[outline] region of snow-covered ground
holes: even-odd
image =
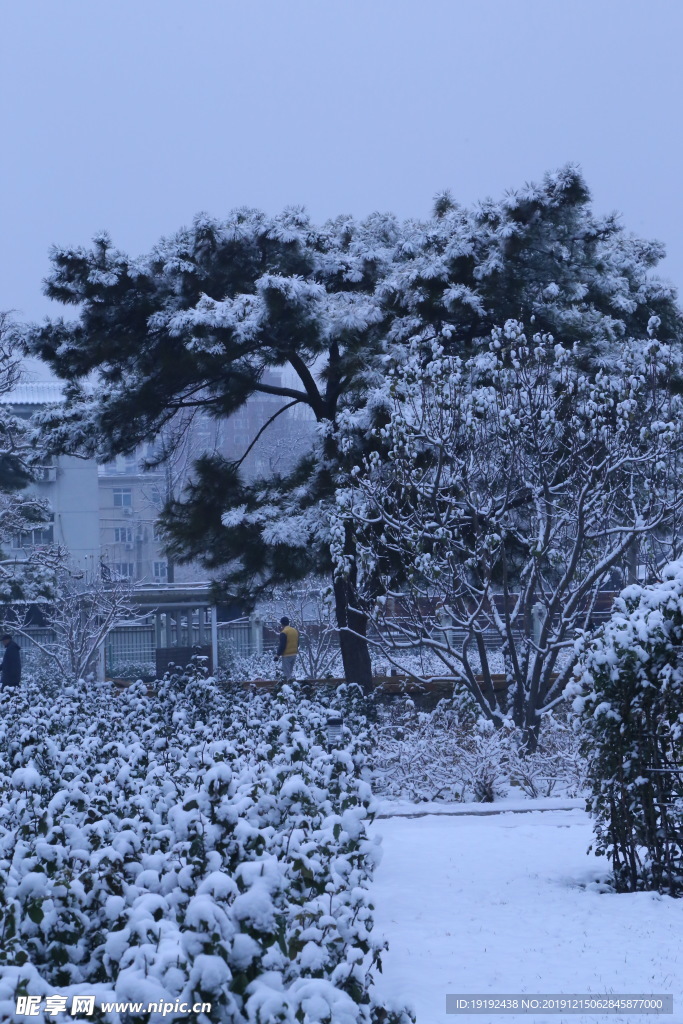
[[[455,816],[391,817],[376,821],[371,831],[383,839],[384,855],[374,883],[376,926],[391,942],[377,987],[413,1004],[419,1024],[474,1021],[478,1024],[518,1021],[578,1024],[594,1021],[634,1024],[661,1019],[676,1024],[683,1022],[683,901],[648,893],[620,895],[602,891],[607,861],[585,853],[592,839],[591,821],[582,809],[559,810],[556,801],[535,801],[548,810],[494,815],[462,815],[463,805],[454,805]],[[446,994],[520,994],[605,993],[653,994],[674,993],[674,1014],[661,1018],[655,1015],[446,1015]],[[391,813],[391,805],[385,801],[380,813]],[[394,804],[400,815],[409,809]]]
[[[409,817],[414,818],[437,815],[456,816],[478,815],[483,816],[499,815],[503,812],[512,811],[527,813],[537,810],[543,811],[580,809],[585,807],[586,799],[561,796],[533,799],[515,795],[509,795],[499,799],[494,803],[453,801],[425,801],[417,802],[404,799],[378,798],[377,803],[378,811],[376,816],[380,819],[391,817]]]

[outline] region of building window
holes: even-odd
[[[53,546],[54,542],[54,532],[53,523],[51,522],[27,531],[22,531],[14,535],[12,544],[14,548],[18,549]]]
[[[113,488],[113,501],[114,507],[123,507],[128,508],[132,507],[132,492],[130,488]]]
[[[133,535],[132,528],[128,527],[114,527],[114,539],[115,543],[132,543],[133,539]]]
[[[153,566],[154,577],[156,582],[165,582],[167,579],[167,565],[166,561],[154,561]]]
[[[119,577],[126,578],[133,578],[135,574],[134,567],[134,563],[130,562],[126,562],[124,563],[113,563],[112,567],[114,571]]]

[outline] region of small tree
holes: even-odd
[[[576,682],[570,687],[575,696],[574,709],[581,714],[585,735],[583,750],[588,762],[591,787],[589,806],[595,820],[595,851],[612,859],[615,887],[620,891],[651,889],[674,896],[683,894],[683,629],[683,561],[677,561],[664,570],[662,583],[651,586],[630,585],[616,600],[612,617],[594,639],[583,643]]]
[[[260,604],[260,609],[268,626],[275,630],[280,630],[279,619],[282,614],[288,615],[299,632],[299,664],[307,679],[318,680],[331,676],[340,671],[339,633],[336,622],[333,590],[324,579],[313,577],[302,582],[301,586],[275,589],[271,601]]]
[[[667,389],[679,363],[670,348],[653,340],[625,343],[615,364],[590,375],[581,371],[578,350],[555,345],[550,335],[536,335],[530,342],[518,323],[509,321],[504,330],[494,329],[488,350],[464,359],[447,356],[436,342],[428,353],[415,343],[411,358],[390,376],[388,387],[392,411],[388,426],[379,433],[381,448],[352,470],[354,485],[338,493],[340,529],[353,522],[360,553],[354,568],[360,574],[366,598],[374,600],[374,620],[380,643],[395,663],[407,645],[431,647],[449,672],[472,694],[486,715],[500,722],[509,712],[531,750],[536,744],[541,712],[560,699],[576,660],[572,646],[578,629],[589,629],[598,594],[623,570],[635,545],[641,559],[656,566],[676,552],[682,493],[680,484],[683,459],[682,402]],[[494,684],[494,664],[489,644],[492,633],[503,656],[510,703]],[[334,551],[339,575],[350,571],[350,561],[340,546]]]
[[[54,600],[41,606],[45,623],[53,635],[52,639],[39,639],[28,630],[26,619],[19,623],[11,622],[11,631],[28,639],[56,668],[61,679],[71,682],[76,681],[95,671],[101,648],[113,626],[120,620],[139,621],[143,618],[134,610],[133,589],[129,580],[113,577],[106,570],[87,577],[81,570],[71,568],[64,559],[55,570],[53,586]]]

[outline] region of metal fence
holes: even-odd
[[[277,646],[278,640],[277,634],[270,630],[265,630],[262,620],[257,617],[245,617],[240,619],[218,624],[218,663],[221,668],[228,667],[233,657],[250,657],[272,652]]]
[[[258,640],[254,635],[254,631],[250,618],[244,618],[237,620],[218,624],[218,640],[219,666],[224,663],[227,649],[232,648],[233,653],[243,657],[248,657],[258,652],[259,645]]]
[[[54,634],[52,630],[48,628],[40,628],[36,627],[26,629],[27,633],[38,642],[48,644],[54,639]],[[37,649],[32,640],[27,637],[17,634],[13,634],[13,638],[20,648],[22,656],[35,654]]]
[[[154,673],[156,660],[156,632],[153,623],[143,624],[127,624],[113,627],[104,644],[105,671],[108,677],[127,676],[132,672]],[[249,657],[272,652],[277,644],[277,632],[264,629],[262,621],[254,617],[245,617],[230,622],[218,623],[217,629],[218,651],[218,668],[227,668],[235,657]],[[191,638],[185,621],[180,637],[172,636],[171,645],[174,641],[180,646],[196,646],[200,641],[198,624],[192,624]],[[25,631],[40,642],[48,643],[55,638],[50,628],[36,628]],[[24,655],[31,659],[38,651],[29,638],[17,635],[16,639]],[[441,630],[452,645],[457,647],[465,637],[463,631],[456,628]],[[422,646],[419,642],[412,644],[398,630],[388,636],[401,647],[418,649]],[[500,636],[491,630],[485,630],[483,640],[488,649],[500,648]],[[203,638],[206,645],[208,638],[206,630]],[[515,640],[522,637],[515,630]]]
[[[115,627],[108,636],[105,647],[105,668],[108,676],[133,669],[154,671],[156,652],[156,639],[154,625],[128,625]],[[218,652],[218,667],[225,667],[232,656],[249,657],[271,649],[276,641],[264,641],[262,624],[247,617],[217,625]],[[191,638],[185,622],[179,639],[173,636],[172,641],[178,639],[187,647],[198,645],[200,641],[198,624],[193,624]]]
[[[119,625],[110,630],[104,645],[105,674],[110,677],[127,676],[131,672],[154,673],[156,658],[156,632],[153,624]],[[263,625],[247,618],[218,624],[218,665],[223,668],[233,656],[249,657],[272,649],[276,641],[263,638]],[[174,635],[172,640],[182,640],[184,646],[197,646],[200,640],[198,624],[194,623],[191,638],[185,622],[179,639]],[[38,641],[48,644],[55,639],[53,631],[48,628],[33,628],[25,631]],[[17,635],[16,639],[23,654],[30,659],[37,655],[37,649],[30,638]],[[207,632],[203,643],[207,642]]]
[[[156,654],[156,639],[154,626],[137,626],[132,625],[115,627],[110,633],[107,639],[105,653],[105,667],[109,675],[136,667],[154,670]],[[221,668],[227,657],[228,649],[240,656],[247,657],[262,650],[262,642],[255,633],[253,624],[248,618],[231,622],[218,624],[218,663]],[[193,624],[191,637],[185,622],[180,637],[172,636],[171,645],[190,647],[199,645],[200,640],[198,623]],[[205,632],[204,645],[207,641],[207,633]]]
[[[107,675],[125,674],[132,668],[143,673],[155,671],[156,642],[154,625],[131,625],[112,628],[105,643],[105,671]]]

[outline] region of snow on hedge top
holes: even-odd
[[[674,684],[683,687],[683,668],[677,662],[675,651],[683,642],[683,557],[671,563],[663,570],[661,582],[648,585],[632,584],[623,589],[614,602],[611,617],[594,638],[581,638],[577,643],[580,658],[576,671],[576,680],[567,687],[567,696],[574,696],[574,710],[585,712],[587,700],[592,706],[595,717],[615,713],[614,700],[598,700],[606,685],[597,681],[606,670],[612,684],[621,684],[625,696],[628,692],[624,679],[626,673],[635,674],[639,687],[671,688]]]
[[[162,682],[153,700],[137,684],[112,702],[108,691],[81,684],[47,694],[30,680],[13,696],[0,695],[0,929],[0,1018],[15,1020],[15,992],[72,995],[95,993],[98,1007],[104,1001],[213,1003],[211,1015],[197,1015],[197,1024],[367,1024],[380,1019],[389,1024],[409,1024],[409,1015],[374,1005],[372,972],[385,943],[373,936],[368,888],[379,850],[364,831],[373,796],[361,778],[367,742],[364,721],[353,700],[339,693],[349,730],[344,751],[326,750],[327,707],[286,686],[278,696],[226,693],[211,681],[192,673]],[[98,1020],[116,1024],[117,1014],[98,1010]]]

